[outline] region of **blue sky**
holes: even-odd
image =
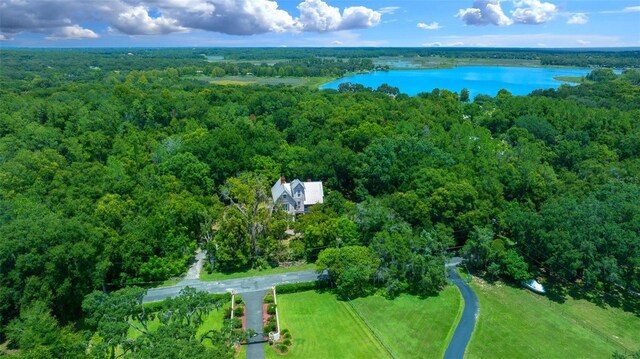
[[[0,0],[0,46],[69,47],[210,46],[334,46],[481,47],[640,47],[640,1],[516,0],[296,0]]]

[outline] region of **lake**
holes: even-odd
[[[479,94],[486,94],[495,96],[500,89],[506,89],[515,95],[526,95],[537,89],[558,88],[563,82],[553,79],[559,76],[585,76],[592,70],[588,69],[566,68],[538,68],[516,67],[482,66],[466,66],[462,67],[440,69],[400,70],[380,71],[344,77],[333,82],[322,85],[320,89],[337,89],[341,83],[350,82],[360,84],[375,89],[383,83],[398,87],[402,93],[413,95],[423,92],[431,92],[434,88],[445,89],[459,93],[461,89],[465,88],[469,90],[471,98]]]

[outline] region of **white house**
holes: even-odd
[[[303,182],[297,179],[288,184],[283,176],[271,188],[273,203],[282,205],[285,210],[292,214],[298,214],[307,212],[309,206],[319,203],[323,203],[323,186],[321,181],[311,182]]]

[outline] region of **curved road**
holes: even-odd
[[[446,266],[449,269],[447,277],[458,287],[462,295],[464,303],[464,309],[462,315],[444,355],[444,359],[462,359],[472,335],[479,312],[479,305],[477,296],[464,280],[460,277],[456,270],[456,266],[460,263],[459,259],[455,264],[456,257]]]
[[[187,286],[211,293],[224,293],[233,289],[236,293],[253,293],[248,295],[249,299],[256,292],[260,292],[259,298],[261,301],[262,292],[278,284],[317,281],[320,275],[313,270],[295,272],[217,281],[205,282],[198,279],[185,279],[177,285],[169,287],[155,288],[149,290],[143,300],[145,302],[154,302],[163,300],[170,297],[176,297],[183,288]],[[462,315],[444,355],[444,359],[462,359],[473,332],[479,311],[478,299],[474,292],[458,274],[456,268],[461,262],[461,258],[453,257],[445,266],[448,270],[447,276],[459,289],[462,295],[464,303],[464,309]],[[253,345],[251,358],[264,358],[263,345],[257,346]],[[252,317],[261,318],[261,304],[256,304],[255,313]],[[256,323],[257,329],[261,329],[260,325]]]

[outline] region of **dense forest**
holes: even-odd
[[[78,51],[78,67],[66,52],[3,50],[0,97],[0,338],[30,348],[26,328],[39,326],[37,318],[47,318],[48,329],[72,343],[82,339],[82,330],[98,327],[87,308],[98,296],[128,286],[160,281],[183,273],[197,245],[209,249],[207,270],[230,271],[245,267],[267,267],[286,261],[307,260],[329,270],[338,294],[352,297],[378,290],[391,297],[403,292],[429,296],[446,284],[442,268],[449,247],[461,246],[471,269],[489,278],[525,279],[535,276],[597,295],[640,291],[640,71],[627,69],[619,75],[607,69],[593,70],[586,83],[514,97],[505,89],[494,97],[480,95],[471,100],[443,89],[408,97],[389,85],[374,89],[344,85],[339,91],[277,86],[216,86],[184,76],[218,67],[199,56],[174,59],[171,53],[165,58],[150,50],[146,60],[120,52]],[[324,181],[326,201],[294,221],[270,203],[270,186],[281,177]],[[289,239],[284,231],[289,226],[302,235]],[[370,62],[353,60],[354,66],[370,66]]]

